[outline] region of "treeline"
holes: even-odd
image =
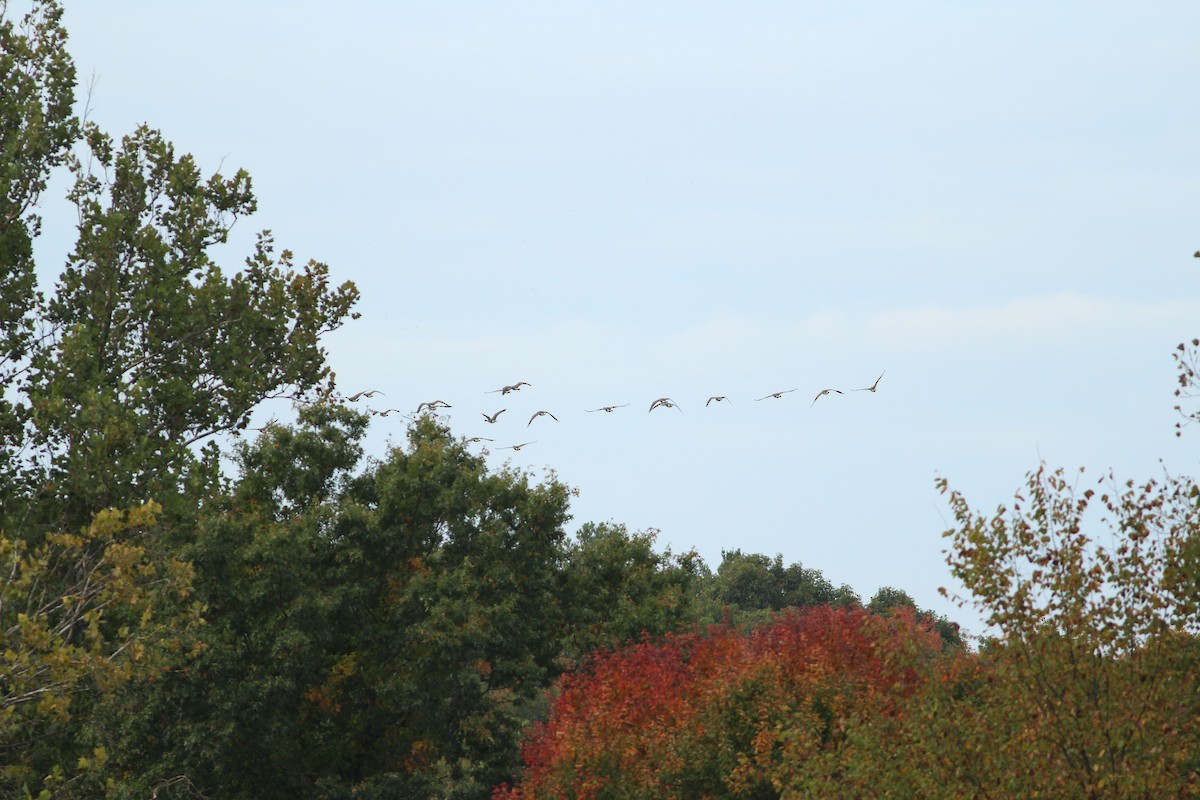
[[[695,555],[656,551],[652,536],[611,525],[584,525],[575,538],[567,535],[570,490],[554,479],[534,484],[524,472],[494,471],[430,417],[413,424],[407,445],[359,468],[365,417],[338,405],[317,404],[303,408],[299,427],[273,425],[236,452],[240,476],[185,515],[150,507],[103,515],[80,537],[47,536],[32,553],[6,534],[4,540],[28,574],[6,587],[6,622],[13,622],[7,687],[25,664],[27,702],[12,702],[0,740],[9,788],[51,789],[54,796],[172,797],[485,797],[496,783],[515,780],[523,731],[546,714],[552,681],[597,650],[677,630],[702,629],[723,619],[744,629],[780,607],[831,604],[856,609],[860,601],[846,586],[834,587],[816,571],[758,555],[727,553],[714,573]],[[65,594],[54,566],[72,563],[106,588]],[[29,610],[9,618],[7,608],[35,581],[47,587]],[[92,663],[61,663],[81,642],[93,648]],[[886,589],[875,600],[912,607],[904,594]],[[130,551],[124,564],[110,556],[117,549]]]
[[[1195,797],[1200,792],[1200,486],[1185,477],[1118,486],[1109,475],[1096,482],[1043,469],[1032,474],[1012,506],[987,517],[972,513],[959,495],[949,494],[957,520],[951,536],[950,566],[996,631],[977,651],[949,647],[907,607],[881,617],[856,606],[820,606],[787,612],[749,630],[724,626],[601,652],[561,681],[547,723],[536,725],[524,746],[526,767],[518,783],[498,789],[495,800],[702,798],[1120,798]],[[1090,506],[1100,507],[1091,523],[1102,535],[1083,532]]]

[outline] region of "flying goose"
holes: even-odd
[[[551,413],[547,411],[543,410],[539,410],[532,415],[526,427],[529,427],[535,419],[541,416],[549,416],[552,420],[558,421],[556,417]]]
[[[502,393],[502,395],[506,395],[511,392],[519,391],[522,386],[531,386],[530,383],[523,381],[519,381],[512,385],[506,385],[496,390],[490,391],[486,393]]]
[[[615,405],[603,406],[597,409],[585,410],[588,413],[600,412],[604,412],[611,413],[614,409],[618,408],[625,407],[630,404],[626,403],[627,404]]]
[[[649,411],[652,411],[659,407],[670,408],[675,408],[683,413],[681,409],[674,401],[667,397],[663,397],[655,400],[650,406]]]
[[[378,394],[384,394],[378,390],[365,390],[356,393],[353,395],[347,398],[347,402],[356,402],[364,396],[370,398]]]
[[[796,391],[795,387],[794,389],[786,390],[781,391],[772,393],[760,398],[757,398],[756,401],[759,401],[771,398],[780,399],[782,396],[784,394]]]
[[[856,391],[869,391],[873,393],[876,392],[877,387],[886,370],[885,370],[870,387],[866,387],[853,390]]]
[[[815,405],[815,403],[820,397],[828,394],[832,392],[835,392],[839,394],[845,394],[840,390],[827,388],[820,391],[814,398],[812,405]]]
[[[421,403],[418,407],[416,413],[419,414],[424,410],[426,410],[434,412],[440,408],[449,408],[453,406],[440,400],[436,400],[431,402]]]
[[[481,414],[484,416],[486,422],[493,424],[497,422],[499,416],[506,411],[506,409],[502,409],[489,416],[490,415],[485,414]]]
[[[536,441],[533,441],[525,443],[497,448],[498,449],[511,449],[515,451],[519,451],[524,447],[530,444],[536,443]]]
[[[731,402],[726,396],[710,396],[706,402],[705,407],[706,407],[713,402],[720,402],[724,401]]]

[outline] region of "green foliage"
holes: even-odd
[[[312,261],[298,271],[286,249],[276,260],[270,235],[263,233],[244,270],[228,277],[210,258],[209,247],[224,242],[234,219],[255,210],[249,177],[243,170],[228,180],[217,174],[204,181],[190,156],[178,157],[158,132],[142,127],[115,148],[109,138],[89,125],[85,137],[103,178],[76,165],[76,186],[72,195],[82,218],[77,246],[41,318],[49,333],[32,352],[30,378],[21,386],[30,406],[32,427],[26,441],[41,457],[34,465],[58,512],[78,515],[147,492],[160,496],[176,491],[181,474],[192,464],[191,446],[221,432],[244,427],[254,406],[267,397],[308,393],[329,375],[318,336],[339,326],[358,297],[352,284],[331,290],[326,266]]]
[[[524,473],[489,468],[429,416],[412,424],[407,445],[359,468],[365,418],[336,404],[303,406],[298,427],[271,425],[237,453],[242,475],[224,496],[210,499],[191,529],[179,529],[169,544],[194,565],[196,593],[207,609],[202,651],[154,680],[130,684],[97,712],[88,745],[105,748],[112,769],[128,777],[113,796],[136,797],[154,791],[153,776],[187,775],[187,790],[233,796],[381,796],[478,797],[516,773],[521,732],[545,714],[544,692],[558,673],[596,648],[608,648],[647,633],[657,635],[716,619],[712,577],[698,556],[655,552],[652,533],[629,534],[621,525],[584,525],[573,542],[564,535],[570,491],[553,478],[534,486]]]
[[[73,63],[65,50],[66,32],[61,26],[62,8],[52,0],[34,3],[19,25],[8,17],[6,0],[0,6],[0,95],[6,100],[0,106],[0,143],[0,183],[5,189],[0,195],[0,216],[5,234],[23,233],[27,240],[36,235],[39,218],[32,211],[41,193],[45,190],[50,169],[64,162],[67,152],[77,133],[77,124],[73,114],[75,71]]]
[[[255,444],[239,443],[235,451],[241,477],[236,489],[236,501],[252,505],[269,518],[281,519],[319,507],[341,492],[349,483],[363,453],[359,443],[367,428],[367,417],[330,404],[321,403],[301,408],[299,415],[300,427],[293,427],[272,423],[265,427]]]
[[[20,449],[30,409],[27,404],[14,403],[8,389],[18,383],[29,371],[29,354],[38,342],[36,324],[39,302],[32,244],[40,229],[40,218],[34,210],[52,169],[64,163],[78,134],[78,123],[73,113],[75,68],[64,48],[66,33],[60,23],[62,11],[56,2],[37,2],[19,25],[7,16],[7,2],[0,1],[0,386],[6,390],[0,394],[0,476],[11,476],[18,470]]]
[[[478,797],[512,772],[526,709],[550,681],[565,619],[561,596],[568,490],[554,479],[534,486],[523,472],[491,472],[444,428],[425,417],[410,429],[408,445],[354,476],[365,418],[341,407],[318,404],[301,411],[301,429],[272,426],[240,455],[244,472],[218,513],[206,516],[180,546],[197,567],[196,594],[208,605],[203,654],[170,675],[126,689],[119,704],[109,709],[97,742],[122,761],[121,768],[137,776],[117,796],[143,796],[150,791],[149,776],[186,774],[198,791],[229,797]]]
[[[0,415],[0,526],[45,529],[83,525],[95,511],[152,495],[168,502],[197,464],[192,447],[219,433],[244,428],[254,407],[265,398],[283,395],[301,397],[318,390],[330,375],[318,340],[349,317],[358,292],[351,283],[331,288],[327,266],[311,261],[299,269],[286,249],[276,257],[270,233],[262,233],[243,270],[228,276],[213,259],[210,249],[225,242],[235,220],[256,210],[250,179],[244,171],[205,178],[190,155],[179,156],[159,132],[143,126],[117,144],[94,125],[80,126],[70,112],[74,78],[56,3],[37,3],[21,29],[4,20],[0,84],[8,90],[0,103],[0,150],[4,155],[3,232],[0,237],[0,319],[5,322],[0,351],[0,374],[7,389]],[[78,240],[53,293],[46,299],[37,290],[31,254],[38,221],[31,211],[52,167],[68,163],[76,179],[69,197],[79,212]],[[87,151],[84,158],[70,151],[75,144]]]
[[[908,593],[890,586],[884,586],[879,589],[867,605],[868,610],[881,615],[886,615],[896,608],[916,608],[915,602]]]
[[[843,606],[860,603],[858,595],[847,585],[836,587],[817,570],[803,567],[799,562],[784,566],[782,555],[778,554],[772,559],[762,554],[745,554],[738,550],[722,551],[722,561],[715,576],[714,590],[717,601],[735,612],[735,618],[766,619],[772,612],[787,608],[829,604]]]
[[[670,550],[659,553],[654,550],[655,531],[629,533],[623,525],[585,523],[578,532],[576,540],[567,552],[565,569],[566,595],[571,615],[562,654],[570,661],[578,661],[595,649],[623,644],[647,634],[656,635],[716,620],[720,609],[710,598],[712,576],[704,562],[694,551],[675,556]]]
[[[108,749],[87,740],[119,689],[160,681],[189,668],[201,607],[191,599],[192,567],[180,558],[186,518],[216,491],[219,474],[213,436],[244,427],[254,406],[269,396],[318,394],[333,381],[318,339],[341,324],[358,298],[352,283],[331,287],[327,268],[314,262],[297,269],[286,250],[277,257],[265,232],[241,272],[228,276],[215,262],[210,249],[225,242],[232,223],[256,208],[247,174],[204,177],[190,156],[179,156],[161,134],[144,126],[117,143],[93,125],[82,126],[73,114],[75,76],[57,1],[35,0],[21,21],[10,20],[7,3],[0,0],[0,387],[0,551],[5,577],[0,589],[0,622],[6,640],[0,686],[0,745],[5,789],[93,797],[103,793],[115,773]],[[65,167],[75,176],[68,198],[78,211],[78,237],[53,291],[39,291],[32,249],[42,223],[35,210],[53,171]]]

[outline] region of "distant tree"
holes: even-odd
[[[623,644],[647,634],[656,635],[698,624],[716,621],[719,611],[710,596],[709,588],[712,578],[706,564],[693,550],[676,556],[669,549],[661,553],[654,550],[655,531],[631,533],[622,525],[586,523],[580,529],[567,551],[564,565],[565,603],[569,615],[563,655],[573,663],[595,649]]]
[[[890,586],[884,586],[879,589],[867,605],[868,610],[884,616],[894,608],[916,608],[916,603],[908,593]]]
[[[867,608],[874,613],[887,616],[897,609],[910,609],[916,613],[919,618],[926,619],[936,629],[944,644],[948,646],[961,647],[965,645],[958,625],[952,622],[943,615],[936,614],[930,610],[918,608],[915,601],[908,593],[890,586],[884,586],[879,589],[868,604]]]
[[[848,585],[836,587],[817,570],[803,567],[799,562],[784,566],[782,555],[777,554],[773,559],[763,554],[745,554],[740,550],[722,551],[722,561],[716,573],[713,584],[717,601],[739,612],[769,612],[791,607],[803,607],[828,604],[845,605],[861,602],[858,596]],[[766,618],[769,614],[759,613],[758,618]]]

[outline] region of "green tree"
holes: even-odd
[[[145,126],[117,142],[93,125],[82,125],[73,114],[75,75],[58,1],[37,0],[19,21],[0,0],[0,387],[0,555],[4,560],[0,615],[6,649],[0,683],[0,742],[9,779],[26,781],[25,788],[95,796],[98,784],[83,784],[105,759],[83,739],[91,716],[121,682],[148,676],[144,665],[166,666],[164,653],[184,652],[200,609],[187,600],[192,571],[167,544],[176,539],[217,474],[216,434],[244,428],[254,406],[267,397],[320,395],[333,385],[319,339],[350,316],[358,294],[351,283],[332,288],[326,266],[313,262],[297,268],[287,250],[277,256],[266,232],[240,272],[229,275],[218,266],[212,250],[225,241],[235,220],[256,210],[247,173],[205,178],[190,156],[178,156],[164,136]],[[54,170],[66,168],[75,179],[68,197],[78,211],[78,237],[54,288],[44,293],[38,285],[32,247],[42,228],[37,209]]]
[[[694,625],[716,621],[720,610],[711,598],[711,574],[703,560],[693,551],[677,555],[668,550],[661,553],[654,550],[655,531],[629,533],[624,525],[585,523],[566,553],[565,572],[565,604],[570,618],[565,637],[563,654],[568,662],[577,662],[595,649],[623,644],[647,634],[655,636]]]
[[[38,342],[36,322],[39,302],[32,243],[40,231],[41,220],[35,208],[54,168],[64,164],[78,135],[78,123],[73,113],[75,78],[74,64],[65,50],[66,31],[60,25],[62,10],[53,2],[37,3],[19,23],[9,17],[6,0],[0,0],[0,386],[6,390],[0,394],[0,473],[7,482],[18,473],[30,410],[28,403],[14,402],[9,390],[28,375],[30,353]]]
[[[534,486],[527,475],[505,469],[493,473],[445,428],[424,417],[410,428],[408,444],[358,472],[359,442],[366,418],[340,407],[320,404],[302,410],[300,428],[272,426],[238,454],[243,476],[179,544],[196,569],[196,594],[207,606],[203,653],[170,673],[128,688],[93,730],[95,741],[130,779],[115,796],[144,797],[167,776],[187,775],[189,788],[214,797],[481,797],[516,770],[520,732],[555,671],[565,617],[562,600],[568,489],[552,478]]]
[[[803,567],[799,562],[784,566],[782,554],[777,554],[773,559],[763,554],[745,554],[740,550],[722,552],[722,561],[716,573],[714,584],[717,601],[734,611],[761,620],[771,617],[770,612],[790,607],[803,607],[828,604],[842,606],[861,602],[858,595],[847,585],[836,587],[817,570]]]
[[[247,172],[205,177],[190,155],[179,156],[159,132],[143,126],[117,143],[93,124],[81,126],[71,114],[74,80],[57,2],[42,0],[19,27],[5,19],[0,31],[4,46],[0,66],[0,153],[4,154],[0,249],[0,318],[5,324],[0,350],[0,373],[7,389],[0,416],[0,527],[24,529],[81,526],[98,510],[153,495],[165,504],[198,465],[194,449],[216,434],[245,427],[252,410],[265,398],[283,395],[301,397],[320,388],[330,375],[319,340],[349,316],[358,294],[352,283],[331,288],[327,266],[311,261],[298,269],[286,249],[276,256],[270,234],[264,232],[242,270],[230,276],[213,260],[212,247],[224,243],[234,222],[257,208]],[[48,297],[37,290],[31,244],[41,224],[33,209],[51,170],[64,163],[74,172],[74,186],[69,195],[79,214],[78,238],[56,287]]]
[[[881,615],[886,615],[893,609],[906,607],[916,609],[916,603],[908,593],[890,586],[884,586],[879,589],[867,605],[868,610]]]

